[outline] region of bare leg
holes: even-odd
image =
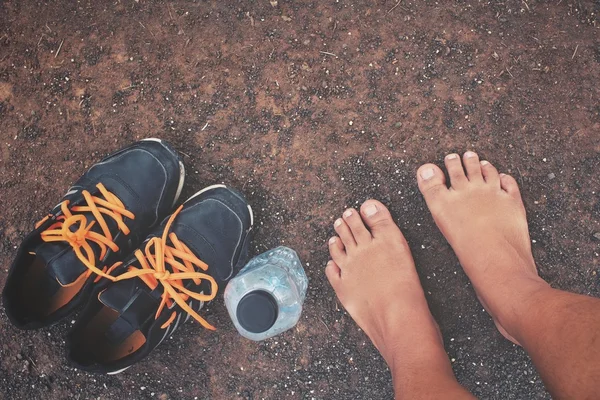
[[[389,366],[392,374],[396,398],[417,399],[464,399],[473,397],[456,381],[444,348],[440,332],[430,312],[406,241],[383,203],[370,199],[362,205],[360,213],[353,209],[346,210],[341,218],[333,225],[338,235],[330,240],[329,247],[332,260],[327,265],[326,274],[340,301],[357,323],[366,333],[381,353]]]
[[[587,399],[598,398],[600,391],[600,300],[553,289],[539,277],[531,251],[525,211],[516,181],[510,176],[501,174],[488,162],[479,160],[477,154],[468,151],[461,160],[457,154],[448,155],[445,160],[452,187],[446,187],[444,174],[437,166],[430,164],[423,165],[418,172],[419,187],[438,226],[456,253],[466,273],[472,282],[482,304],[492,317],[501,333],[508,339],[523,346],[531,357],[548,389],[555,398],[574,399]]]

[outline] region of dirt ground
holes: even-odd
[[[257,344],[236,334],[221,299],[210,306],[206,318],[220,329],[213,334],[190,322],[142,363],[117,376],[87,375],[65,363],[63,337],[72,320],[35,332],[18,332],[0,312],[0,399],[387,399],[393,396],[389,371],[378,353],[337,302],[323,274],[332,222],[345,209],[374,196],[389,205],[410,243],[433,312],[440,325],[457,379],[476,395],[485,399],[545,399],[549,397],[526,353],[502,338],[478,302],[452,251],[435,226],[418,191],[414,176],[417,166],[428,161],[440,163],[447,152],[473,149],[519,180],[528,212],[534,253],[542,276],[558,288],[599,296],[600,198],[600,1],[363,0],[291,1],[5,0],[0,2],[0,287],[19,241],[89,166],[104,155],[138,139],[155,136],[169,140],[182,154],[189,174],[183,198],[209,184],[223,182],[243,190],[256,211],[258,229],[253,246],[254,255],[282,243],[298,250],[311,282],[303,316],[295,330]]]

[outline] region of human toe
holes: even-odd
[[[424,164],[417,170],[417,179],[420,191],[426,199],[432,199],[438,196],[442,193],[449,192],[445,182],[445,178],[444,174],[440,168],[433,164]]]
[[[356,246],[356,241],[352,232],[350,228],[344,219],[345,218],[338,218],[334,223],[334,228],[336,232],[339,236],[345,248],[352,248]]]
[[[472,151],[466,151],[463,156],[463,161],[464,167],[466,171],[469,182],[478,183],[483,181],[483,177],[480,163],[478,154]]]
[[[341,270],[337,264],[332,260],[330,260],[327,264],[325,269],[325,273],[330,283],[334,289],[336,291],[341,277]]]
[[[361,207],[361,214],[365,222],[369,228],[374,238],[381,236],[392,235],[396,235],[399,230],[390,213],[387,207],[377,200],[371,199],[364,202]]]
[[[519,199],[521,198],[519,189],[518,185],[516,181],[512,176],[505,174],[500,174],[500,178],[501,188],[505,191],[510,195],[514,197]]]
[[[450,178],[450,185],[455,189],[459,189],[465,185],[469,182],[466,175],[459,155],[455,153],[447,155],[444,160],[447,171]]]
[[[365,225],[361,216],[355,209],[349,209],[344,212],[343,217],[344,220],[348,226],[357,244],[360,245],[364,243],[368,243],[372,238],[371,234]]]
[[[346,255],[346,250],[340,238],[335,236],[334,236],[329,239],[328,244],[330,254],[333,260],[339,263],[343,261]]]
[[[486,183],[495,185],[499,186],[500,182],[500,178],[497,169],[489,162],[483,159],[480,163],[482,175]]]

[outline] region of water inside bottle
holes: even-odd
[[[251,260],[229,284],[225,290],[225,301],[231,318],[239,332],[244,336],[253,340],[260,340],[271,337],[292,327],[296,324],[300,316],[308,285],[307,278],[296,252],[286,247],[279,247],[260,255]],[[276,302],[276,311],[271,308],[268,295]],[[274,313],[276,317],[275,322],[270,324]]]

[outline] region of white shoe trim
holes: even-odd
[[[226,185],[220,184],[216,184],[207,187],[199,191],[186,200],[185,202],[187,202],[205,192],[209,190],[215,189],[218,188],[226,188]]]
[[[185,180],[185,169],[184,164],[180,160],[179,163],[180,175],[179,182],[176,193],[173,203],[171,207],[173,207],[177,202],[179,198],[183,188]],[[146,139],[142,139],[142,141],[152,141],[160,143],[164,147],[171,151],[171,149],[169,149],[164,145],[162,140],[158,138],[144,138]]]
[[[115,375],[125,371],[126,370],[132,366],[127,366],[129,367],[126,367],[122,369],[115,371],[109,372],[106,374],[111,375]]]

